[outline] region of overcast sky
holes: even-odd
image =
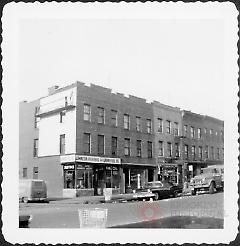
[[[19,68],[20,100],[32,100],[47,95],[47,88],[53,85],[65,86],[78,80],[88,84],[92,83],[107,87],[119,92],[145,98],[150,101],[156,100],[168,105],[175,106],[198,113],[210,115],[224,120],[223,109],[223,74],[224,58],[223,47],[224,33],[223,24],[220,20],[208,19],[170,19],[166,20],[156,19],[67,19],[26,19],[19,22]]]

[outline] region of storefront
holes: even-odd
[[[63,168],[63,185],[64,183],[63,196],[66,197],[73,197],[95,195],[103,195],[103,188],[112,188],[114,193],[120,193],[121,175],[121,162],[120,158],[110,158],[93,156],[73,155],[67,155],[63,156],[62,155],[60,160]]]

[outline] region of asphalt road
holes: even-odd
[[[54,203],[36,203],[20,204],[19,211],[20,216],[25,214],[32,215],[32,220],[28,227],[33,228],[80,228],[78,209],[82,209],[87,208],[91,209],[98,208],[107,208],[108,211],[106,227],[125,227],[121,225],[130,225],[141,222],[139,227],[156,228],[167,228],[173,227],[180,218],[186,218],[193,215],[197,219],[202,218],[205,222],[198,228],[209,228],[209,223],[211,223],[211,219],[207,222],[209,218],[217,218],[217,225],[222,224],[224,216],[224,207],[223,205],[224,201],[223,192],[213,194],[204,194],[196,196],[182,197],[166,199],[158,201],[150,202],[149,201],[143,202],[114,203],[98,204],[81,204],[71,203],[70,199],[68,203],[59,201]],[[163,223],[155,223],[160,219],[167,218],[172,217],[173,226],[169,221],[163,227]],[[128,227],[135,227],[133,226],[125,226]]]

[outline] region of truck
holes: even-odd
[[[199,192],[206,191],[207,191],[211,194],[212,194],[218,190],[223,190],[224,186],[224,169],[223,165],[213,165],[205,168],[202,168],[201,173],[201,174],[194,177],[190,180],[190,187],[192,195],[194,195]]]
[[[19,182],[19,201],[22,202],[26,203],[29,201],[47,201],[47,186],[45,181],[44,180],[32,179],[20,179]]]

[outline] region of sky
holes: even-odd
[[[62,87],[80,80],[87,84],[91,83],[110,88],[114,91],[144,98],[150,101],[155,100],[165,104],[178,107],[198,113],[224,119],[223,110],[224,76],[223,72],[224,60],[223,48],[224,44],[224,30],[222,20],[210,19],[120,19],[24,19],[19,22],[19,40],[18,44],[19,60],[18,70],[19,74],[19,101],[25,100],[30,101],[46,95],[48,87],[58,85]]]

